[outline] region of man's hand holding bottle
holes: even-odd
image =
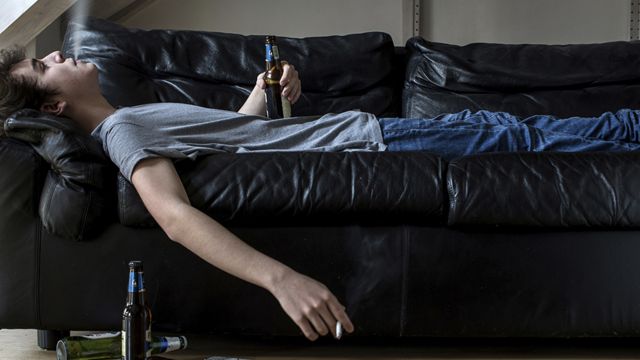
[[[283,68],[283,74],[280,83],[282,90],[282,96],[286,97],[292,105],[298,101],[302,93],[301,81],[298,72],[295,68],[295,66],[290,64],[285,61],[281,61]],[[256,84],[261,90],[265,90],[267,86],[264,78],[265,72],[258,74]]]

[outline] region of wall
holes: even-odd
[[[630,0],[445,0],[422,0],[422,36],[433,41],[460,44],[475,42],[532,43],[551,43],[555,44],[603,42],[629,39]]]
[[[143,28],[165,28],[203,30],[249,34],[263,34],[272,33],[286,36],[301,37],[353,33],[375,30],[389,32],[397,45],[403,45],[412,34],[412,0],[160,0],[137,0],[138,6],[128,15],[117,17],[117,21],[127,26]],[[630,0],[419,0],[422,9],[421,24],[421,36],[433,41],[461,44],[476,42],[530,43],[581,43],[629,40]],[[59,48],[62,41],[56,42],[56,30],[51,27],[38,38],[38,46],[32,46],[40,57],[50,49]],[[104,14],[94,3],[94,14],[100,16]]]
[[[300,37],[355,33],[367,31],[383,31],[389,33],[397,44],[403,45],[407,36],[405,28],[410,29],[411,23],[404,24],[404,20],[411,10],[412,0],[244,0],[156,0],[137,13],[125,17],[122,22],[124,25],[143,28],[162,28],[206,30],[247,34],[277,34],[283,36]]]
[[[250,34],[278,33],[296,37],[379,30],[389,32],[397,44],[403,44],[411,34],[411,1],[397,0],[184,0],[156,0],[144,10],[125,20],[125,24],[144,28],[165,27],[209,30]],[[462,44],[473,42],[532,43],[581,43],[629,40],[630,0],[420,0],[421,10],[421,36],[434,41]],[[272,17],[276,23],[268,22]]]

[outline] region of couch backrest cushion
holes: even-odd
[[[403,97],[402,112],[405,117],[431,117],[444,113],[455,113],[466,109],[477,110],[505,111],[522,116],[541,114],[549,114],[566,117],[571,116],[592,116],[624,108],[640,108],[640,42],[615,42],[600,44],[558,45],[513,45],[480,43],[460,46],[429,42],[416,37],[407,42],[408,60]]]
[[[264,37],[211,32],[129,29],[107,21],[89,18],[85,23],[70,23],[63,46],[64,55],[95,63],[100,71],[100,85],[105,96],[115,107],[157,102],[181,102],[222,109],[238,110],[255,85],[258,74],[264,71]],[[376,32],[340,36],[330,36],[300,39],[281,37],[278,41],[282,58],[297,67],[303,86],[303,95],[292,111],[294,115],[311,115],[359,109],[377,114],[399,112],[391,108],[395,84],[392,78],[392,68],[394,60],[394,45],[389,34]]]
[[[447,185],[449,193],[449,206],[448,225],[477,225],[493,227],[497,225],[543,227],[606,227],[640,227],[640,153],[609,153],[599,152],[595,153],[518,153],[484,154],[457,159],[448,164]]]

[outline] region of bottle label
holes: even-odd
[[[144,283],[143,278],[143,272],[138,272],[137,276],[138,280],[138,291],[140,292],[145,291]]]
[[[114,332],[112,333],[103,333],[95,334],[81,335],[82,338],[90,340],[96,340],[112,338],[120,337],[121,336],[121,332]]]
[[[138,272],[137,274],[133,272],[130,272],[129,279],[128,293],[129,292],[134,292],[132,293],[144,291],[143,272]]]
[[[273,57],[277,62],[280,59],[278,47],[277,45],[273,45],[272,48]]]
[[[138,291],[138,277],[136,273],[132,271],[129,274],[129,281],[128,292],[133,293]]]
[[[179,337],[169,337],[164,339],[166,342],[166,352],[168,352],[180,350],[187,348],[186,339],[183,335]]]
[[[178,340],[171,341],[167,341],[166,350],[168,352],[180,350],[182,348],[181,346],[181,342],[178,338]]]
[[[285,118],[291,117],[291,104],[289,100],[285,97],[282,97],[282,116]]]
[[[147,328],[145,332],[145,352],[147,356],[151,356],[152,354],[152,336],[150,328]]]
[[[266,61],[272,61],[272,45],[270,44],[265,44],[266,56]]]
[[[155,337],[152,343],[147,344],[147,357],[156,354],[165,353],[174,351],[186,349],[187,345],[187,341],[186,337],[182,336],[176,337],[162,337]]]
[[[265,83],[269,86],[279,86],[279,81],[271,79],[265,77],[264,79]]]
[[[121,352],[123,359],[126,353],[126,332],[123,328],[123,330],[121,333]]]
[[[170,351],[169,349],[169,345],[168,340],[166,337],[161,337],[158,342],[153,344],[152,347],[155,348],[157,353],[162,353]]]

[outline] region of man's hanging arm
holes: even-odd
[[[287,269],[284,265],[258,252],[242,241],[216,221],[191,206],[186,192],[171,160],[164,158],[153,158],[141,161],[134,170],[132,177],[132,183],[140,195],[146,207],[170,239],[179,243],[208,262],[220,269],[251,283],[268,289],[274,282],[276,277],[281,276]],[[227,256],[231,254],[236,256]]]
[[[133,171],[132,182],[148,210],[169,238],[179,243],[212,265],[232,275],[268,290],[276,297],[285,311],[299,327],[307,338],[314,341],[319,335],[326,335],[331,331],[335,337],[335,321],[340,321],[348,332],[352,332],[354,328],[343,307],[330,291],[322,284],[295,271],[274,259],[256,250],[241,240],[212,218],[191,206],[187,194],[171,160],[164,158],[152,158],[143,160],[137,164]]]

